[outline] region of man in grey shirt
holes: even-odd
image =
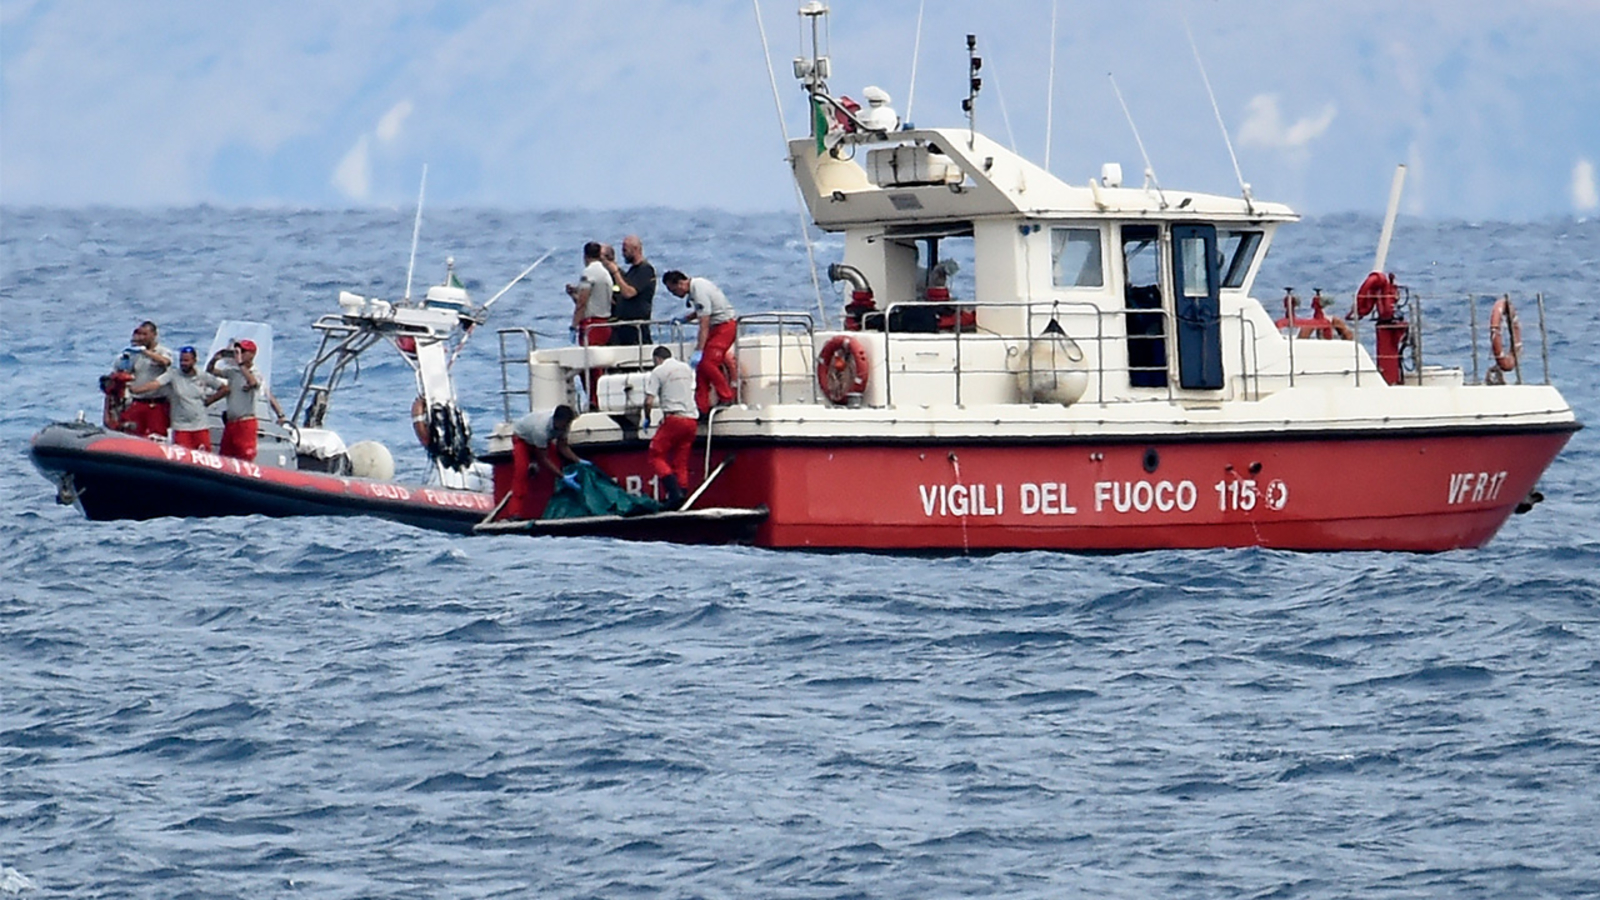
[[[208,363],[207,372],[216,376],[219,362],[226,357],[232,357],[234,362],[222,373],[227,383],[218,389],[227,400],[224,412],[224,430],[219,452],[223,455],[253,462],[257,453],[258,426],[256,413],[257,399],[262,383],[254,368],[257,346],[252,340],[242,339],[233,342],[230,347],[218,351]],[[276,399],[268,392],[267,397],[280,425],[287,420]]]
[[[211,445],[206,410],[206,406],[223,396],[224,381],[213,374],[196,369],[197,353],[193,346],[185,346],[179,349],[179,367],[167,369],[150,381],[131,385],[129,389],[134,395],[160,393],[169,403],[173,443],[191,449],[210,451]]]
[[[169,369],[174,359],[173,351],[159,343],[156,323],[147,320],[139,324],[132,333],[131,345],[126,352],[131,368],[127,384],[134,385],[147,383]],[[120,415],[119,429],[143,436],[166,436],[170,425],[168,401],[164,396],[156,395],[145,398],[132,398]]]

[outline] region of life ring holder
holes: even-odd
[[[865,342],[842,334],[829,339],[823,346],[818,356],[817,367],[817,376],[819,387],[828,400],[837,405],[845,405],[851,395],[860,395],[864,393],[869,379],[870,366]]]
[[[1490,318],[1490,335],[1491,351],[1496,364],[1500,370],[1507,372],[1513,371],[1518,366],[1524,347],[1519,320],[1507,294],[1502,296],[1492,306]],[[1506,340],[1507,332],[1510,337],[1508,349]]]

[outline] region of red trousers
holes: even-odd
[[[543,474],[538,465],[538,455],[542,454],[560,471],[564,461],[555,451],[554,444],[545,448],[540,448],[517,437],[512,437],[512,461],[509,486],[510,498],[500,518],[528,520],[538,519],[553,490],[553,480],[551,488],[540,491],[535,496],[535,473]]]
[[[175,430],[172,434],[172,441],[175,445],[194,450],[211,451],[210,433],[208,428],[189,431]]]
[[[221,455],[253,462],[257,454],[257,445],[258,423],[255,417],[231,420],[225,423],[219,451]]]
[[[653,472],[659,477],[676,476],[680,487],[686,490],[688,485],[688,464],[693,442],[697,432],[697,420],[684,415],[670,415],[664,417],[649,446],[648,459]]]
[[[170,409],[167,400],[136,400],[131,400],[121,415],[121,422],[125,425],[132,425],[134,434],[144,437],[160,435],[165,438],[170,426]]]
[[[597,347],[608,346],[612,333],[608,318],[586,318],[579,321],[579,345]],[[598,409],[597,385],[599,377],[605,372],[602,368],[589,369],[586,378],[586,383],[590,399],[589,403],[590,409]]]
[[[727,354],[737,335],[737,322],[731,321],[711,326],[699,365],[696,370],[696,402],[702,416],[711,409],[710,394],[714,390],[720,402],[726,404],[734,402],[735,394],[729,379],[730,374],[737,376],[737,366],[735,360]]]

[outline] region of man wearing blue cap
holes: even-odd
[[[193,346],[182,346],[178,352],[179,367],[167,369],[152,380],[130,386],[129,391],[136,395],[145,394],[164,397],[169,405],[173,443],[190,449],[211,451],[210,435],[205,407],[220,398],[223,380],[209,373],[196,368],[197,354]]]

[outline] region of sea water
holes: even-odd
[[[1093,556],[1035,553],[915,558],[630,544],[596,539],[460,538],[364,519],[84,521],[26,461],[28,437],[51,420],[100,415],[95,384],[140,319],[155,319],[167,345],[206,344],[220,319],[265,320],[277,330],[276,392],[287,404],[316,343],[307,325],[345,290],[392,300],[405,294],[411,212],[407,211],[6,209],[0,222],[0,584],[0,894],[28,897],[1067,897],[1571,897],[1600,895],[1600,460],[1594,428],[1578,434],[1541,482],[1546,501],[1479,550],[1430,555],[1225,550]],[[795,216],[648,209],[616,213],[443,210],[426,213],[412,294],[443,279],[447,256],[481,302],[550,246],[558,253],[499,301],[457,364],[458,383],[480,439],[501,416],[494,327],[526,325],[562,343],[583,241],[639,233],[655,266],[713,278],[741,310],[818,309]],[[1466,296],[1510,292],[1523,314],[1528,380],[1543,380],[1534,292],[1546,300],[1550,377],[1592,427],[1600,418],[1600,223],[1567,219],[1515,224],[1400,220],[1389,265],[1424,297],[1430,361],[1471,367]],[[1287,227],[1255,290],[1272,308],[1285,285],[1349,296],[1369,268],[1379,222],[1351,215]],[[328,417],[349,441],[375,437],[395,451],[402,479],[421,479],[424,464],[410,432],[411,372],[391,350],[376,348]],[[1367,465],[1357,455],[1328,466],[1326,478],[1359,483]],[[822,306],[836,322],[842,298],[824,285]],[[842,243],[824,236],[818,260],[837,260]],[[658,315],[679,311],[661,291]]]

